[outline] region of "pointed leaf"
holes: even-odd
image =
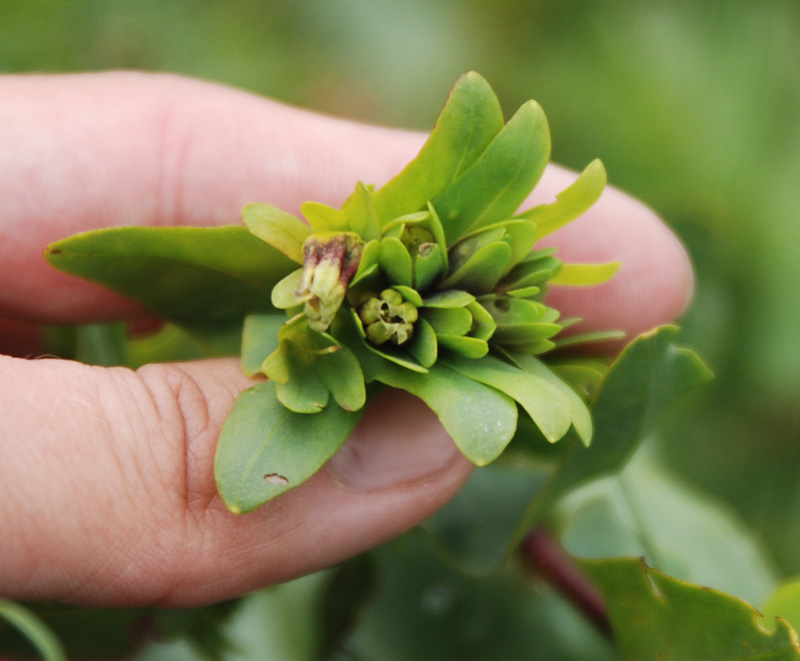
[[[568,404],[570,412],[570,417],[572,424],[585,445],[589,445],[593,435],[593,424],[591,414],[586,403],[568,384],[563,381],[543,363],[533,356],[524,354],[510,354],[511,359],[522,369],[547,381],[561,392]]]
[[[438,416],[444,427],[464,455],[479,467],[494,460],[502,451],[513,436],[517,420],[517,409],[514,400],[497,390],[479,383],[448,368],[437,362],[426,375],[418,374],[389,364],[376,375],[376,380],[389,386],[403,389],[423,400]]]
[[[381,228],[374,205],[373,194],[363,183],[359,182],[354,192],[342,208],[349,230],[358,233],[365,242],[380,239],[381,235]]]
[[[571,286],[593,286],[605,283],[615,275],[621,266],[619,262],[614,263],[596,264],[583,264],[565,263],[556,275],[550,279],[549,284]]]
[[[537,227],[537,238],[541,239],[578,217],[590,208],[599,198],[606,184],[606,173],[601,161],[596,160],[589,164],[573,184],[557,195],[557,202],[538,206],[520,214],[518,217],[533,221]]]
[[[504,124],[499,103],[489,84],[478,74],[471,72],[461,77],[454,86],[428,140],[416,158],[399,174],[374,194],[374,201],[379,217],[385,222],[409,212],[422,209],[465,169],[469,167],[484,150]]]
[[[309,201],[301,204],[301,212],[308,221],[315,232],[338,231],[348,231],[346,215],[340,210],[319,202]]]
[[[319,413],[312,415],[294,413],[285,408],[276,398],[274,382],[266,381],[239,394],[233,409],[222,429],[215,459],[215,475],[220,495],[228,508],[235,513],[247,512],[307,480],[330,458],[347,438],[360,417],[360,413],[347,412],[337,406],[329,406]]]
[[[514,213],[525,199],[541,176],[550,155],[550,139],[548,126],[543,110],[533,101],[529,101],[520,108],[473,165],[432,201],[445,229],[448,242],[452,243],[468,232],[490,224],[511,218]]]
[[[254,235],[280,251],[286,256],[299,264],[303,264],[303,253],[302,246],[304,241],[313,232],[312,228],[295,216],[271,205],[260,203],[254,203],[245,206],[242,212],[242,219],[246,226]]]
[[[380,242],[377,240],[371,240],[364,245],[358,267],[356,273],[351,281],[350,286],[353,286],[364,278],[371,274],[377,268],[380,250]]]
[[[51,265],[63,271],[95,282],[135,300],[159,316],[187,329],[215,327],[241,323],[246,314],[272,311],[269,292],[278,281],[297,267],[296,263],[250,233],[244,226],[217,228],[149,228],[133,227],[104,229],[76,235],[53,244],[45,252],[45,257]]]

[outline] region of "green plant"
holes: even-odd
[[[563,265],[553,254],[532,249],[535,241],[580,215],[598,198],[606,181],[602,166],[596,161],[554,203],[517,213],[549,159],[549,134],[542,110],[530,101],[505,125],[496,98],[482,77],[469,73],[457,83],[425,148],[396,178],[377,191],[361,183],[340,210],[309,202],[302,209],[308,223],[268,205],[249,205],[244,212],[245,228],[118,228],[75,236],[48,247],[47,259],[58,268],[99,282],[136,299],[173,324],[161,335],[191,354],[241,354],[244,371],[268,378],[240,395],[219,440],[216,468],[219,490],[229,509],[242,514],[308,479],[343,443],[370,397],[383,385],[405,389],[423,399],[437,414],[464,454],[481,467],[449,505],[410,534],[332,570],[246,598],[240,606],[154,616],[161,632],[199,643],[194,655],[223,659],[238,654],[261,659],[267,653],[251,630],[237,638],[238,653],[224,645],[248,617],[262,623],[299,613],[311,633],[300,645],[288,628],[272,630],[268,648],[281,659],[613,658],[612,640],[625,659],[800,658],[795,633],[785,621],[766,632],[755,610],[726,592],[759,604],[775,590],[773,573],[751,540],[717,504],[700,496],[689,497],[652,456],[636,451],[672,403],[710,377],[698,356],[676,344],[676,327],[661,327],[633,340],[613,363],[557,350],[615,334],[565,338],[560,331],[570,324],[542,301],[548,284],[592,285],[612,276],[616,266]],[[114,327],[78,329],[74,349],[87,360],[157,355],[152,346],[132,345]],[[770,614],[794,616],[796,587],[789,586],[769,599]]]

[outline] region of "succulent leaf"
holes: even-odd
[[[302,264],[303,260],[303,244],[305,240],[312,232],[311,228],[295,216],[270,205],[261,203],[255,203],[245,206],[242,212],[243,221],[252,234],[263,240],[279,250],[295,262]]]

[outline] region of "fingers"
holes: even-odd
[[[58,360],[26,361],[0,357],[0,466],[13,480],[0,480],[0,529],[14,533],[1,536],[0,593],[14,599],[47,599],[99,605],[191,605],[219,600],[329,566],[398,534],[420,522],[453,495],[471,470],[432,414],[410,396],[395,391],[371,409],[332,463],[307,483],[250,514],[235,516],[228,512],[217,496],[213,473],[213,455],[219,431],[238,391],[250,385],[234,359],[168,366],[150,366],[136,373],[125,369],[101,369]]]
[[[4,204],[4,222],[0,230],[0,267],[5,285],[0,293],[0,315],[51,321],[80,321],[131,314],[138,308],[114,295],[54,271],[41,260],[41,249],[48,243],[79,231],[115,225],[214,225],[239,223],[239,209],[248,202],[264,200],[294,213],[309,198],[339,206],[359,180],[380,185],[403,167],[417,152],[425,139],[421,134],[367,126],[297,110],[235,90],[174,76],[125,73],[82,75],[0,78],[4,102],[0,110],[0,191]],[[553,292],[553,300],[568,316],[585,316],[587,328],[620,328],[634,334],[681,313],[691,292],[691,271],[683,248],[651,211],[617,191],[609,190],[583,219],[549,237],[567,260],[623,261],[621,273],[608,285],[583,291],[572,289]],[[550,166],[531,201],[551,201],[576,175]]]

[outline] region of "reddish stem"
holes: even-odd
[[[521,545],[521,550],[526,564],[572,603],[601,633],[610,638],[611,630],[607,610],[601,595],[582,573],[573,561],[556,541],[543,528],[536,528],[526,536]]]

